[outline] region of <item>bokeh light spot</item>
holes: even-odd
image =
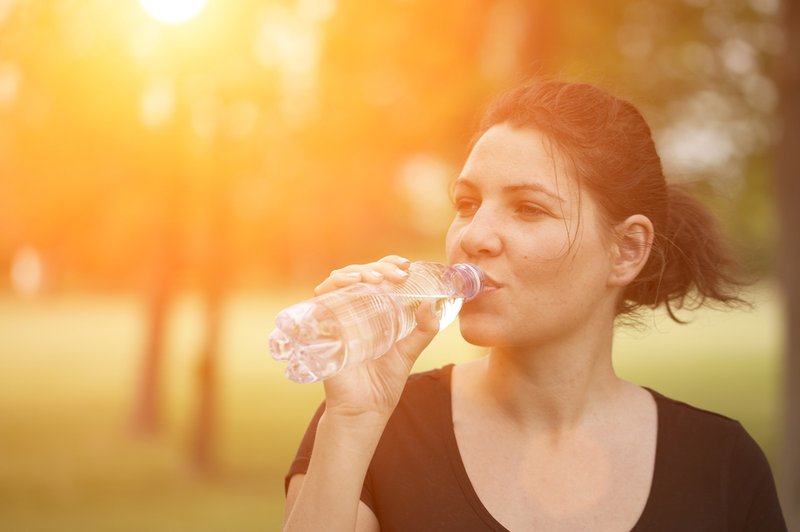
[[[43,286],[44,276],[44,267],[42,258],[37,250],[29,246],[25,246],[17,250],[12,257],[10,274],[11,284],[15,292],[23,296],[30,297],[34,296],[41,292]]]
[[[198,15],[205,5],[206,0],[140,0],[140,4],[147,13],[158,21],[169,24],[177,24],[185,22]]]

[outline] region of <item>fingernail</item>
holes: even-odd
[[[361,277],[361,273],[359,272],[348,272],[344,274],[345,277],[350,278],[359,278]]]
[[[408,259],[403,257],[399,257],[399,261],[404,264],[409,264],[411,261]]]
[[[410,274],[408,272],[397,268],[395,271],[396,275],[397,275],[401,277],[406,277]]]
[[[382,278],[384,277],[383,274],[377,271],[370,271],[369,273],[372,277],[377,278]]]

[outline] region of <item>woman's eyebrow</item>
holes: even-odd
[[[521,192],[532,192],[541,193],[560,203],[564,203],[565,199],[547,189],[546,187],[537,183],[521,183],[508,185],[502,187],[503,192],[510,194]],[[477,191],[480,188],[473,181],[465,177],[458,177],[453,184],[452,190],[462,187]]]
[[[522,183],[524,184],[519,184],[504,186],[503,190],[510,193],[523,192],[528,191],[541,193],[560,203],[564,203],[565,199],[552,192],[545,187],[536,183]]]

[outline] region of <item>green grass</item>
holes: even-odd
[[[265,531],[279,529],[283,502],[282,477],[310,416],[322,398],[320,386],[297,386],[282,377],[282,366],[269,358],[265,341],[275,312],[295,299],[291,294],[236,296],[227,305],[223,355],[221,425],[218,437],[219,474],[209,479],[195,475],[187,461],[188,436],[194,402],[193,374],[203,323],[197,299],[183,298],[173,312],[165,373],[165,424],[163,436],[153,439],[133,438],[129,429],[144,322],[143,305],[133,297],[68,296],[32,301],[0,296],[0,529],[11,531]],[[777,455],[778,384],[780,343],[779,308],[769,287],[756,292],[756,308],[750,312],[700,313],[693,324],[678,328],[660,319],[645,332],[623,332],[617,339],[616,357],[621,374],[670,395],[742,420],[774,462]],[[462,342],[455,326],[440,335],[418,363],[419,371],[479,356],[481,351]]]

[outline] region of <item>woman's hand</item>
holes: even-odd
[[[422,351],[431,341],[439,329],[430,303],[422,303],[416,313],[417,327],[407,336],[398,342],[385,354],[377,358],[346,367],[337,374],[323,381],[326,395],[326,417],[335,416],[344,420],[371,421],[384,424],[395,408],[414,363]],[[318,295],[359,282],[378,284],[385,282],[402,283],[408,276],[409,260],[396,256],[388,256],[376,262],[363,265],[352,265],[332,272],[328,278],[315,288],[314,292]]]

